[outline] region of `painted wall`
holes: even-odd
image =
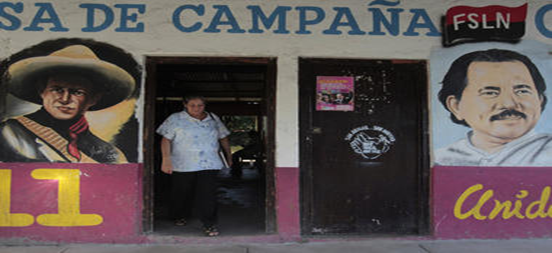
[[[8,241],[16,241],[30,243],[43,241],[64,242],[101,242],[105,243],[116,242],[137,242],[137,236],[141,234],[141,209],[142,205],[141,188],[141,167],[135,164],[113,165],[109,166],[94,164],[60,164],[40,163],[18,164],[2,163],[0,171],[0,239]]]
[[[551,119],[547,99],[552,94],[545,86],[551,82],[548,74],[552,68],[549,44],[531,40],[523,40],[519,43],[481,42],[464,44],[446,48],[437,48],[432,51],[430,58],[431,65],[430,82],[433,160],[435,165],[432,169],[432,187],[434,235],[440,238],[482,238],[549,237],[551,230],[549,214],[549,184],[546,179],[552,170]]]
[[[535,65],[536,69],[542,77],[545,84],[552,83],[552,77],[546,74],[552,69],[552,61],[548,53],[552,48],[550,45],[534,41],[523,41],[516,44],[489,42],[482,42],[475,44],[466,44],[444,49],[437,49],[432,52],[431,57],[432,68],[431,69],[431,94],[432,114],[431,116],[434,121],[432,125],[432,135],[440,138],[433,138],[433,147],[436,151],[436,163],[441,163],[446,166],[455,165],[468,165],[466,164],[456,164],[452,161],[448,161],[443,157],[439,157],[443,150],[461,139],[465,139],[467,134],[472,128],[465,125],[454,123],[450,118],[451,112],[448,111],[438,98],[439,93],[442,89],[443,85],[441,84],[445,75],[450,69],[451,64],[457,59],[464,55],[478,53],[484,54],[485,50],[496,49],[503,50],[500,54],[504,52],[514,52],[519,56],[526,56]],[[540,115],[535,115],[535,124],[533,131],[540,133],[552,133],[552,114],[549,113],[547,106],[550,102],[546,103]],[[548,154],[540,152],[538,156],[543,156],[542,162],[521,161],[523,157],[516,157],[512,156],[510,159],[501,161],[487,166],[499,165],[502,166],[546,166],[546,164],[552,164],[552,161],[544,158]],[[542,95],[548,98],[552,96],[552,90],[549,88],[544,91]],[[517,109],[530,116],[526,107]],[[535,88],[532,92],[536,97],[539,93]],[[542,104],[539,100],[535,105],[540,108]],[[492,111],[489,116],[496,114],[498,111]],[[498,56],[505,59],[511,56]],[[495,71],[488,70],[489,75]],[[471,166],[478,166],[478,164],[471,164]],[[507,73],[501,73],[502,77]],[[525,130],[531,129],[528,126]],[[529,74],[528,79],[532,79]],[[486,111],[482,107],[481,111]],[[489,130],[493,127],[489,125]],[[520,67],[524,68],[523,63]],[[492,80],[498,82],[500,80]],[[522,83],[520,79],[518,82]]]
[[[465,238],[550,238],[552,230],[550,201],[550,168],[542,167],[521,168],[515,167],[448,167],[442,166],[433,168],[433,197],[434,235],[438,238],[456,239]]]
[[[276,166],[280,168],[297,168],[299,164],[298,93],[298,57],[306,57],[385,59],[428,59],[431,71],[431,90],[439,79],[432,77],[441,63],[437,52],[442,51],[440,21],[447,9],[458,5],[481,6],[497,4],[493,1],[424,1],[377,0],[369,1],[349,0],[336,2],[315,0],[294,2],[284,1],[168,1],[74,1],[53,0],[49,1],[0,1],[0,57],[5,60],[27,48],[46,41],[64,38],[90,39],[120,48],[129,53],[138,65],[143,65],[146,56],[212,56],[277,57],[278,63],[276,105]],[[140,214],[141,191],[137,184],[142,180],[126,181],[137,176],[142,161],[141,138],[143,123],[143,85],[138,81],[135,100],[126,100],[135,111],[128,117],[136,122],[135,130],[138,136],[130,141],[136,142],[136,158],[127,165],[102,165],[91,172],[100,173],[91,179],[82,176],[90,168],[88,164],[0,164],[3,173],[12,172],[10,189],[4,176],[0,196],[10,196],[17,191],[18,197],[9,197],[12,210],[2,209],[4,213],[25,213],[27,228],[1,227],[2,237],[19,237],[23,235],[33,240],[49,234],[38,219],[43,211],[40,203],[22,203],[37,187],[18,189],[20,185],[42,185],[40,171],[34,177],[33,170],[38,169],[62,168],[69,173],[73,168],[81,171],[81,190],[90,191],[107,186],[103,179],[112,173],[130,173],[112,178],[114,186],[125,182],[133,185],[123,196],[125,206],[133,209],[135,214]],[[487,190],[487,186],[474,170],[450,169],[437,167],[432,170],[434,209],[433,219],[436,233],[444,238],[464,238],[448,233],[453,225],[443,227],[442,217],[454,217],[452,205],[446,201],[459,198],[464,190],[471,185],[483,184]],[[552,37],[552,5],[546,1],[527,1],[528,5],[524,43],[550,44]],[[122,239],[136,230],[130,229],[112,231],[106,227],[110,211],[94,209],[99,206],[109,208],[109,204],[98,202],[90,208],[82,209],[88,202],[82,194],[81,213],[97,214],[105,218],[99,226],[101,233],[87,227],[81,232],[73,234],[70,241],[79,241],[92,233],[96,235],[111,232]],[[470,222],[465,237],[487,237],[492,231],[478,228],[480,220],[463,220],[453,219],[450,224]],[[528,233],[498,233],[499,237],[547,236],[545,232],[530,233],[534,228],[521,226]],[[532,178],[516,177],[524,168],[517,167],[505,170],[509,178],[517,178],[519,183],[533,184]],[[457,170],[466,173],[466,181],[458,180],[458,188],[441,184],[455,179]],[[25,114],[29,110],[8,109],[2,105],[3,118]],[[435,122],[440,105],[432,103],[430,121]],[[287,211],[285,223],[298,225],[297,217]],[[514,193],[524,190],[512,184],[502,184],[508,191]],[[431,124],[431,136],[433,140],[439,140],[437,125]],[[513,7],[520,5],[519,1],[500,1],[501,5]],[[537,179],[548,174],[545,168],[538,168]],[[10,97],[0,96],[0,103],[11,103]],[[298,173],[284,174],[283,178],[298,177]],[[139,223],[138,218],[129,222],[135,229]],[[285,230],[296,233],[299,229],[287,226]],[[479,44],[466,44],[467,49],[478,47]],[[539,186],[526,191],[533,193],[540,190]],[[96,241],[101,241],[110,236],[101,235]],[[295,196],[285,198],[296,204]],[[48,204],[57,203],[52,195]],[[125,172],[116,171],[122,167],[126,168]],[[439,146],[433,141],[432,149]],[[503,201],[516,199],[511,196]],[[94,118],[93,112],[86,117]],[[8,96],[4,86],[3,94]],[[280,206],[293,209],[297,207]],[[54,212],[50,206],[48,212]]]
[[[0,162],[44,162],[103,163],[109,164],[136,163],[138,156],[137,151],[138,123],[135,116],[135,104],[140,90],[141,68],[128,52],[107,43],[84,39],[67,39],[63,38],[41,42],[11,55],[0,63],[4,90],[2,95],[5,99],[4,107],[6,111],[2,118],[0,126]],[[41,141],[36,141],[37,136]]]
[[[441,17],[448,8],[458,5],[485,6],[479,1],[443,1],[436,3],[429,1],[367,1],[349,0],[338,4],[315,1],[303,1],[293,4],[275,1],[265,2],[233,1],[231,5],[217,2],[189,1],[184,4],[178,1],[165,1],[161,3],[152,1],[120,1],[112,3],[79,1],[68,4],[61,1],[31,2],[4,1],[2,7],[2,29],[6,31],[1,40],[0,55],[8,56],[24,48],[48,39],[67,37],[89,38],[110,43],[131,52],[139,62],[147,55],[216,56],[257,56],[278,57],[278,77],[277,116],[280,120],[277,129],[277,166],[294,167],[298,165],[297,118],[297,95],[282,92],[297,89],[297,57],[392,58],[415,59],[428,59],[432,48],[440,46],[441,39],[439,30]],[[551,38],[549,7],[547,1],[529,1],[526,37],[524,38],[546,42]],[[275,18],[274,22],[265,24],[257,19],[262,16]],[[519,6],[519,1],[502,1],[503,6]],[[543,14],[536,21],[538,11]]]

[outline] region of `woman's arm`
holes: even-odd
[[[219,141],[223,149],[226,156],[226,159],[229,167],[233,166],[232,165],[232,157],[229,140],[228,137],[225,137],[219,140]]]
[[[162,161],[161,169],[164,173],[171,174],[173,169],[171,157],[170,158],[171,150],[171,145],[170,140],[167,139],[163,137],[162,141],[161,141]]]

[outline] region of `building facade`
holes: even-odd
[[[551,68],[552,4],[546,1],[441,1],[359,0],[337,1],[70,1],[53,0],[49,1],[0,1],[0,53],[3,79],[0,90],[2,143],[0,170],[0,240],[7,242],[43,242],[146,243],[166,241],[167,237],[156,234],[157,206],[163,181],[159,181],[159,144],[155,129],[180,103],[181,94],[203,94],[219,116],[253,115],[262,139],[262,187],[262,233],[238,238],[248,241],[291,241],[321,235],[414,236],[449,239],[478,238],[549,238],[552,230],[552,209],[549,203],[552,149],[547,132],[552,134],[552,115],[546,105]],[[67,127],[58,121],[44,119],[55,115],[48,110],[48,82],[60,73],[92,80],[93,102],[82,111],[87,123],[75,134],[76,118]],[[196,240],[187,236],[169,239],[185,242]],[[72,108],[61,108],[68,116]],[[80,141],[77,152],[71,148]]]

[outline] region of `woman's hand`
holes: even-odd
[[[228,164],[228,167],[232,167],[233,162],[232,158],[232,154],[231,153],[227,153],[229,154],[226,154],[226,160]]]
[[[172,174],[173,169],[172,162],[170,158],[164,158],[161,166],[161,170],[165,173],[168,174]]]

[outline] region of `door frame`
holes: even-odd
[[[426,235],[430,233],[430,199],[429,195],[430,191],[430,166],[429,151],[428,90],[428,60],[377,59],[364,59],[356,58],[352,59],[344,58],[299,58],[298,64],[299,96],[299,123],[300,193],[301,234],[305,236],[311,236],[312,226],[311,222],[314,191],[313,188],[313,177],[312,158],[313,140],[312,133],[314,105],[315,98],[314,94],[309,94],[310,90],[305,83],[305,76],[301,74],[307,64],[319,64],[331,62],[340,62],[342,63],[364,61],[374,61],[391,62],[392,64],[411,63],[417,64],[423,74],[419,76],[422,87],[418,101],[422,110],[419,114],[421,118],[418,122],[421,133],[419,136],[421,145],[420,150],[420,169],[417,180],[420,187],[418,193],[419,198],[418,205],[418,235]]]
[[[154,151],[158,147],[154,147],[155,125],[155,108],[157,80],[157,66],[163,64],[197,64],[220,65],[253,66],[266,66],[266,78],[264,99],[267,121],[267,133],[265,145],[267,161],[265,171],[266,180],[265,207],[265,232],[270,233],[276,232],[275,188],[275,148],[276,84],[277,58],[245,57],[212,57],[158,56],[146,56],[145,60],[146,64],[146,70],[144,104],[143,148],[142,152],[144,161],[143,172],[143,208],[142,231],[147,234],[153,232],[154,216],[154,172],[155,168],[154,155]]]

